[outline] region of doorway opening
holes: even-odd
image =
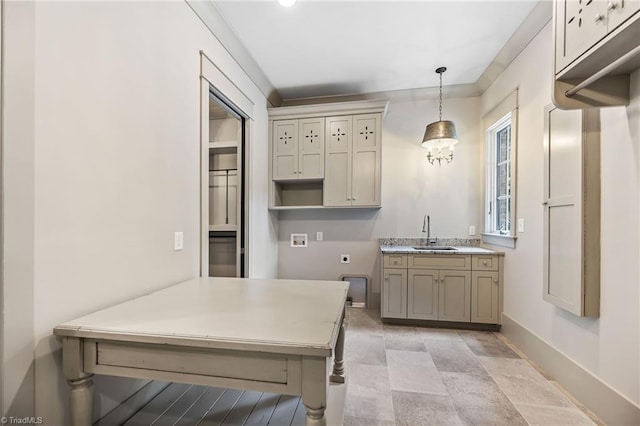
[[[208,138],[204,140],[207,145],[203,151],[208,157],[206,175],[208,186],[204,200],[208,214],[203,218],[203,225],[208,231],[208,243],[207,268],[203,268],[203,275],[225,277],[246,277],[248,268],[247,253],[247,181],[244,167],[245,163],[246,117],[210,85],[208,100],[208,121],[204,134],[208,134]]]

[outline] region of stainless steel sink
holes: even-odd
[[[413,248],[417,250],[434,251],[455,251],[456,249],[455,247],[445,246],[414,246]]]

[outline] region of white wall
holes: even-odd
[[[4,134],[5,231],[5,246],[4,309],[3,370],[5,374],[3,409],[10,414],[43,416],[47,424],[66,424],[67,385],[61,374],[60,342],[52,336],[52,328],[58,323],[198,275],[199,253],[199,203],[200,49],[254,102],[250,152],[251,276],[274,276],[276,260],[274,225],[267,211],[267,126],[266,99],[184,2],[9,2],[5,4],[5,40],[6,58],[4,122],[11,121]],[[96,378],[96,418],[141,384],[136,380]],[[184,231],[185,250],[173,252],[173,231]],[[35,383],[28,375],[35,368]],[[17,395],[19,388],[28,391]]]
[[[601,276],[601,315],[599,319],[579,318],[542,300],[542,210],[541,206],[543,178],[543,111],[545,106],[551,103],[551,62],[552,56],[551,27],[549,23],[544,29],[482,96],[482,112],[488,111],[514,87],[519,86],[518,172],[517,215],[526,221],[526,231],[518,235],[516,250],[507,250],[505,261],[505,286],[504,313],[560,351],[633,402],[640,403],[640,265],[640,91],[640,70],[632,75],[632,101],[628,107],[601,108],[602,131],[601,135],[602,157],[601,168],[602,195]]]
[[[480,230],[480,188],[478,178],[480,171],[480,128],[479,98],[445,98],[443,104],[443,118],[455,121],[460,141],[456,148],[454,161],[450,164],[430,165],[426,159],[426,151],[420,144],[427,124],[438,119],[438,99],[407,96],[408,100],[391,100],[383,124],[382,149],[382,208],[378,210],[364,209],[340,209],[279,212],[278,276],[285,278],[337,279],[343,274],[364,274],[372,277],[373,292],[379,293],[378,237],[397,237],[418,238],[427,236],[421,232],[425,213],[431,216],[431,236],[467,238],[469,224]],[[310,242],[309,248],[291,248],[289,243],[290,233],[309,233]],[[351,265],[339,264],[340,254],[351,254]],[[315,241],[316,231],[323,231],[324,241]]]

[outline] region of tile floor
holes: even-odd
[[[519,355],[518,351],[500,333],[402,326],[382,324],[378,311],[350,307],[347,312],[347,326],[345,356],[346,372],[349,379],[345,409],[344,425],[405,425],[409,426],[428,425],[603,425],[592,413],[578,407],[570,395]]]

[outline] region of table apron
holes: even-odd
[[[246,389],[292,395],[302,395],[302,359],[314,359],[328,363],[330,358],[293,355],[197,348],[156,344],[84,339],[83,345],[83,369],[85,373],[160,380],[229,388]]]

